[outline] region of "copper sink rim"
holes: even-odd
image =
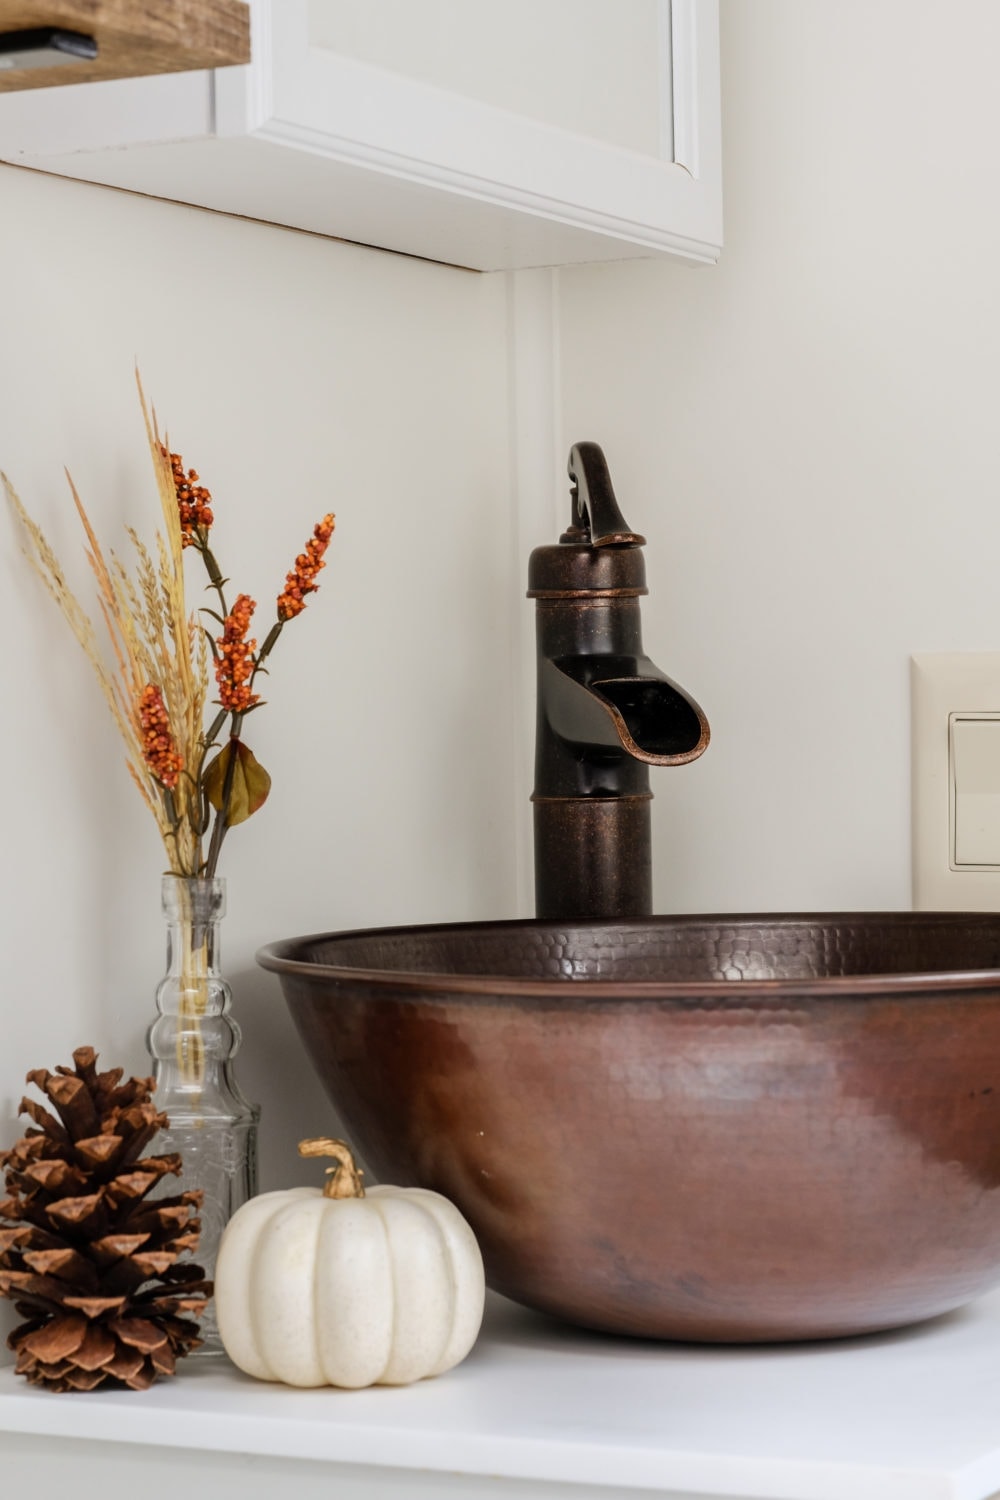
[[[559,931],[614,927],[635,931],[662,924],[719,927],[850,925],[938,923],[942,925],[1000,923],[1000,912],[864,911],[853,912],[686,913],[630,919],[579,918],[570,920],[528,918],[393,925],[315,932],[273,941],[256,950],[255,959],[262,968],[279,974],[391,987],[394,992],[412,990],[426,996],[429,991],[461,994],[467,998],[551,999],[557,990],[563,1002],[571,989],[575,1001],[707,1000],[738,1010],[754,1000],[763,1005],[785,999],[840,999],[898,996],[910,992],[994,990],[992,998],[1000,1000],[1000,967],[780,978],[650,979],[607,980],[578,975],[523,976],[500,974],[383,968],[315,962],[295,956],[310,945],[364,937],[543,928]]]

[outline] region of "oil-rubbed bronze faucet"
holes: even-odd
[[[647,590],[641,536],[629,529],[617,504],[603,451],[588,441],[571,448],[568,469],[572,481],[573,517],[559,544],[536,548],[530,556],[528,596],[536,600],[537,646],[537,715],[534,813],[536,913],[540,918],[637,917],[652,914],[649,765],[681,765],[701,756],[709,741],[709,726],[702,709],[643,654],[639,599]]]

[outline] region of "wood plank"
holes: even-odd
[[[94,36],[99,51],[96,59],[36,68],[0,68],[0,92],[191,70],[212,69],[250,61],[249,7],[243,0],[0,0],[0,34],[49,26]]]

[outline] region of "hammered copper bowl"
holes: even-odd
[[[653,918],[630,922],[513,922],[373,930],[301,937],[265,947],[258,960],[277,973],[307,1052],[361,1154],[379,1179],[435,1188],[458,1204],[479,1237],[491,1286],[519,1302],[592,1328],[640,1336],[701,1341],[763,1341],[843,1336],[893,1327],[944,1313],[1000,1282],[1000,915],[864,914]]]

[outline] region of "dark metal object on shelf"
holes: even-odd
[[[95,60],[98,55],[97,40],[92,36],[70,30],[48,27],[38,27],[0,33],[0,71],[48,68]]]
[[[629,528],[617,503],[603,451],[590,441],[572,447],[568,466],[573,485],[573,518],[558,544],[534,549],[529,560],[529,596],[536,601],[537,661],[537,709],[535,783],[533,798],[536,914],[540,917],[640,917],[652,912],[649,766],[681,765],[701,756],[709,741],[709,723],[699,706],[643,653],[639,599],[647,592],[642,548],[645,538]]]
[[[307,1052],[367,1166],[382,1180],[435,1188],[459,1205],[480,1240],[491,1286],[520,1302],[593,1329],[665,1339],[748,1342],[839,1337],[894,1327],[948,1312],[1000,1283],[1000,918],[997,914],[861,913],[836,915],[669,917],[610,922],[503,922],[330,934],[272,944],[258,959],[277,973]]]
[[[538,727],[535,800],[538,919],[323,934],[271,944],[257,958],[277,974],[307,1052],[351,1137],[378,1179],[435,1188],[459,1205],[480,1241],[491,1287],[529,1306],[598,1330],[660,1339],[755,1342],[841,1337],[887,1329],[946,1313],[1000,1283],[1000,913],[864,913],[649,917],[649,764],[683,764],[704,750],[709,730],[701,710],[643,654],[638,601],[646,589],[640,537],[623,521],[600,449],[583,443],[573,450],[574,519],[559,544],[534,551],[528,578],[538,617]]]

